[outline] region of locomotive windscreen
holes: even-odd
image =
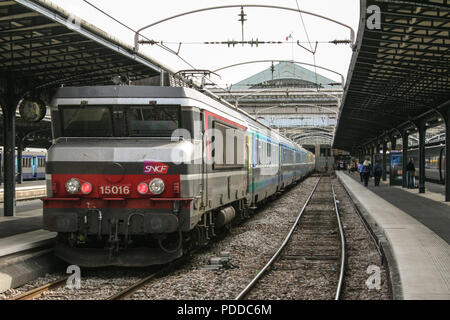
[[[173,131],[179,127],[180,121],[180,108],[176,106],[124,106],[117,105],[113,106],[65,106],[60,108],[61,112],[62,136],[69,137],[125,137],[130,136],[153,137],[170,137]]]
[[[113,135],[112,126],[111,110],[107,107],[65,107],[62,112],[62,120],[64,136],[69,137],[109,137]]]
[[[179,127],[179,108],[170,106],[147,106],[143,107],[131,107],[127,110],[128,114],[128,120],[129,134],[132,136],[170,136],[173,131]]]

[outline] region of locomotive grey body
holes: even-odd
[[[52,116],[54,142],[48,153],[46,168],[48,196],[44,200],[44,229],[58,232],[56,255],[71,263],[91,267],[108,265],[141,266],[166,263],[182,256],[184,251],[204,243],[235,221],[248,217],[249,210],[313,171],[315,159],[313,155],[241,111],[195,90],[181,87],[100,86],[64,88],[58,90],[52,102]]]

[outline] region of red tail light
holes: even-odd
[[[149,188],[148,184],[144,183],[140,183],[137,188],[138,193],[142,195],[144,195],[148,194],[149,190]]]
[[[92,191],[92,185],[88,182],[86,182],[82,184],[81,188],[81,192],[86,195],[91,193]]]

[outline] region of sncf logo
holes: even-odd
[[[163,163],[156,162],[150,161],[145,161],[144,164],[144,174],[167,174],[169,167],[169,166]]]

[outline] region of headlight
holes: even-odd
[[[162,179],[156,178],[151,181],[149,185],[150,192],[155,195],[159,195],[163,193],[165,189],[165,185]]]
[[[80,181],[77,179],[73,178],[68,181],[67,181],[65,186],[68,193],[74,194],[80,191]]]

